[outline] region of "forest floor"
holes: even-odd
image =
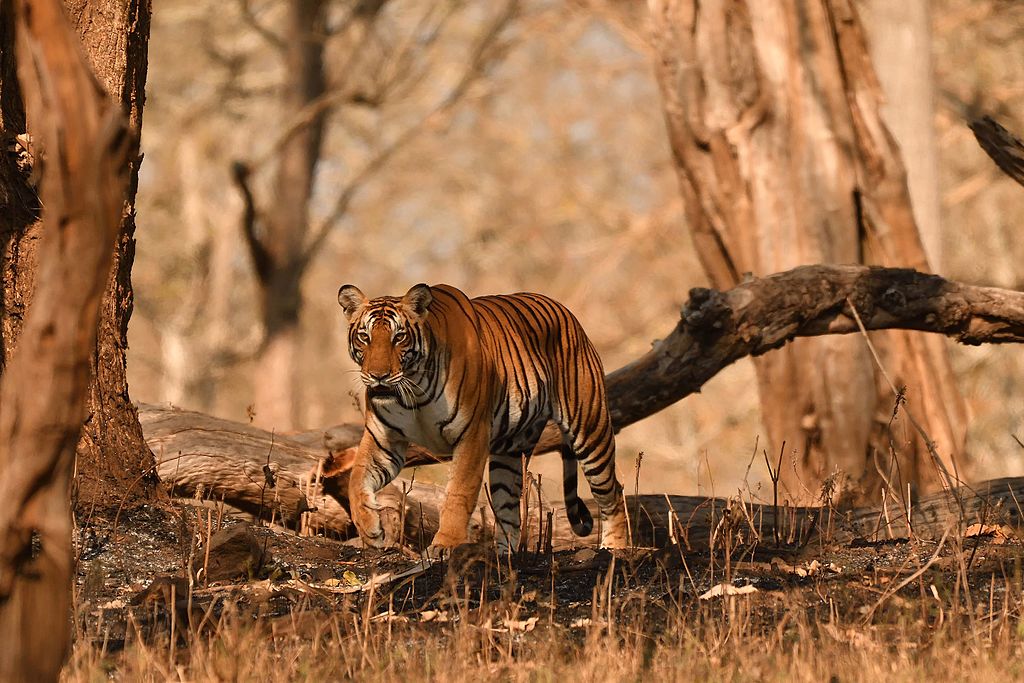
[[[1002,526],[962,528],[934,541],[914,538],[786,546],[735,537],[713,549],[634,549],[613,553],[590,547],[524,553],[511,561],[498,561],[487,547],[463,546],[444,562],[425,562],[411,552],[365,550],[350,543],[248,524],[221,512],[173,502],[121,513],[116,529],[108,519],[79,520],[77,535],[76,646],[63,678],[70,681],[118,680],[245,681],[555,679],[608,680],[869,680],[1018,679],[1024,675],[1024,545],[1015,530]]]

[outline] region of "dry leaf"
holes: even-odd
[[[529,632],[533,630],[539,618],[534,616],[522,621],[504,619],[504,626],[511,632]]]
[[[974,523],[969,526],[965,533],[965,537],[970,537],[991,536],[991,543],[997,545],[1005,544],[1009,539],[1016,538],[1017,534],[1015,530],[1005,525],[985,525],[978,523]]]
[[[434,610],[426,610],[420,613],[420,621],[424,623],[431,622],[441,623],[448,622],[449,618],[446,611]]]
[[[723,583],[715,586],[700,596],[701,601],[716,597],[727,596],[741,595],[759,592],[757,588],[750,584],[741,587],[737,587],[730,584]]]

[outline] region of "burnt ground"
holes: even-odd
[[[944,617],[954,602],[981,614],[982,608],[1008,604],[1010,594],[1021,595],[1023,547],[1015,532],[1004,526],[960,531],[941,540],[896,539],[874,542],[858,539],[842,543],[815,542],[803,547],[737,542],[731,552],[679,548],[610,552],[590,547],[526,553],[509,561],[497,561],[484,546],[463,546],[446,561],[425,564],[411,551],[361,549],[351,542],[301,536],[282,529],[249,526],[241,517],[179,504],[159,504],[121,513],[116,531],[109,519],[80,520],[77,532],[76,630],[80,644],[88,640],[112,654],[134,639],[166,638],[173,628],[201,632],[229,611],[275,628],[285,624],[294,632],[334,614],[357,624],[367,619],[437,628],[437,624],[472,618],[512,630],[531,631],[534,623],[554,624],[580,636],[613,605],[617,613],[641,620],[644,630],[655,634],[675,616],[722,598],[700,597],[710,590],[743,591],[751,609],[751,624],[765,632],[782,628],[782,614],[798,604],[809,619],[878,622],[907,612],[929,624]],[[208,541],[232,537],[222,548]],[[965,575],[971,591],[962,590]]]

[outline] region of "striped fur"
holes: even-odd
[[[361,368],[361,377],[366,387],[366,427],[352,471],[349,493],[353,519],[364,540],[372,545],[386,545],[374,493],[394,479],[404,464],[407,445],[412,441],[439,453],[453,453],[453,466],[433,546],[450,547],[463,543],[488,460],[491,500],[500,528],[498,543],[507,549],[518,546],[520,520],[519,499],[522,484],[521,455],[530,455],[548,421],[555,422],[563,436],[562,456],[566,510],[575,533],[586,536],[592,529],[593,520],[577,493],[577,461],[581,462],[602,518],[602,545],[621,548],[626,542],[626,526],[620,485],[615,476],[615,448],[599,356],[575,317],[562,305],[540,294],[524,293],[470,299],[449,285],[420,285],[411,288],[405,296],[368,299],[355,287],[347,284],[339,290],[339,301],[349,321],[349,353]]]

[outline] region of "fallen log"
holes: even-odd
[[[347,468],[334,466],[338,455],[304,437],[280,436],[246,425],[189,411],[143,404],[138,411],[148,444],[157,456],[159,476],[174,496],[222,501],[263,520],[280,523],[288,527],[347,539],[356,537],[346,509]],[[671,495],[627,496],[634,545],[660,547],[672,542],[670,530],[679,542],[694,550],[735,542],[790,545],[820,541],[881,540],[910,537],[939,538],[949,529],[965,528],[972,523],[1021,525],[1023,515],[1018,501],[1024,499],[1024,477],[994,480],[926,496],[910,505],[910,520],[907,524],[907,502],[892,494],[883,506],[842,511],[826,507],[772,506],[743,496],[732,499]],[[416,549],[426,546],[436,531],[443,489],[402,476],[380,493],[389,535]],[[554,548],[597,543],[598,533],[582,540],[573,536],[561,508],[545,500],[539,516],[532,498],[529,528],[531,548],[537,544],[538,517],[543,524],[548,512],[552,513],[551,543]],[[493,522],[485,510],[474,516],[474,533],[493,533]]]
[[[612,421],[616,432],[694,393],[721,370],[744,357],[765,354],[799,337],[859,333],[855,310],[866,330],[903,329],[944,334],[966,345],[1024,342],[1024,293],[997,288],[968,285],[908,269],[848,265],[842,266],[810,265],[765,277],[753,278],[726,292],[694,287],[675,327],[643,356],[605,376]],[[348,424],[302,435],[307,439],[323,433],[332,451],[340,452],[358,444],[361,426]],[[443,461],[448,457],[414,445],[408,454],[407,467]],[[533,454],[538,455],[557,449],[561,438],[550,423]]]

